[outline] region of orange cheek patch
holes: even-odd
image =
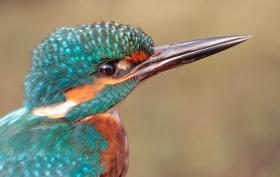
[[[125,60],[129,62],[130,63],[134,64],[135,63],[141,62],[146,60],[150,57],[149,56],[146,52],[142,51],[138,51],[134,53],[129,56],[125,57]]]
[[[69,100],[73,101],[78,104],[89,100],[95,97],[96,93],[96,89],[91,85],[87,84],[88,85],[85,85],[73,88],[65,92],[64,94],[67,100]]]
[[[64,93],[65,96],[68,101],[72,101],[78,104],[83,103],[92,99],[95,98],[98,93],[103,89],[105,85],[110,84],[115,84],[123,81],[110,78],[100,78],[95,80],[93,84],[88,84],[81,86],[76,87],[66,91]]]

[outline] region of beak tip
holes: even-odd
[[[238,43],[241,43],[246,41],[253,37],[252,35],[235,35],[237,36],[232,36],[234,39],[233,40]]]
[[[253,37],[253,35],[246,35],[247,37],[247,39],[249,39]]]
[[[215,38],[214,36],[214,38],[210,38],[210,40],[213,40],[216,45],[221,47],[222,48],[226,49],[234,46],[244,42],[253,37],[251,36],[253,35],[233,35],[231,36],[224,36]]]

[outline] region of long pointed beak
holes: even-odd
[[[239,35],[237,36],[230,36],[216,37],[185,42],[169,45],[158,46],[154,48],[155,54],[147,60],[139,65],[133,69],[132,73],[137,79],[141,81],[154,75],[161,72],[193,62],[206,57],[217,53],[248,40],[252,36]]]

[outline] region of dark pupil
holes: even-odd
[[[102,75],[106,76],[110,76],[114,74],[115,72],[115,68],[114,64],[108,63],[104,64],[102,64],[99,69],[99,73]]]

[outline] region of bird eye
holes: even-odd
[[[100,64],[98,71],[99,74],[105,76],[110,76],[114,74],[116,70],[116,68],[114,64],[115,63],[105,63],[101,65]]]

